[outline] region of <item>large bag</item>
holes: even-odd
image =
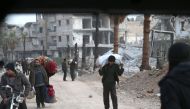
[[[55,92],[52,85],[48,85],[45,89],[45,93],[46,91],[45,96],[45,102],[48,103],[53,103],[57,102],[55,95]]]

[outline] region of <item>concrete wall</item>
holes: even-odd
[[[184,30],[186,31],[181,31],[181,22],[185,20],[185,19],[177,17],[176,18],[175,25],[176,35],[176,39],[181,38],[188,37],[190,35],[190,31]],[[188,24],[186,20],[185,25],[190,25],[189,22]],[[190,28],[185,28],[188,29]]]

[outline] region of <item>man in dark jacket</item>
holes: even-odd
[[[74,81],[76,77],[75,70],[77,62],[75,60],[74,58],[70,64],[70,73],[72,81]]]
[[[49,83],[47,74],[45,70],[40,64],[39,60],[37,59],[33,60],[35,61],[34,66],[32,66],[31,71],[29,76],[29,80],[31,84],[31,86],[35,88],[36,94],[36,98],[37,108],[40,109],[40,103],[44,109],[45,107],[44,101],[45,99],[45,92],[44,92],[46,87]]]
[[[66,81],[67,73],[67,67],[66,58],[65,58],[62,63],[62,70],[64,74],[63,79],[65,81]]]
[[[123,73],[124,69],[122,67],[120,68],[118,64],[115,64],[115,57],[113,56],[109,56],[108,61],[109,63],[103,66],[103,68],[99,70],[99,74],[104,77],[102,78],[103,88],[103,97],[105,109],[109,109],[110,105],[109,104],[109,93],[111,93],[111,97],[113,105],[113,109],[118,109],[118,104],[116,92],[116,82],[119,83],[119,77],[117,76],[121,76]]]
[[[1,86],[4,86],[9,85],[13,88],[13,92],[19,94],[19,93],[24,91],[24,93],[25,97],[29,95],[28,94],[30,90],[31,87],[29,82],[25,75],[21,73],[16,72],[14,63],[9,63],[4,67],[6,68],[6,72],[2,77],[1,82]],[[3,101],[1,103],[0,109],[7,109],[7,106],[10,106],[8,99],[10,96],[11,98],[11,93],[9,93],[5,90],[3,90],[2,87],[0,92],[1,94],[2,99],[3,97]],[[24,99],[23,104],[22,102],[19,106],[19,109],[27,109],[27,107]]]
[[[169,70],[165,77],[159,82],[161,97],[160,96],[161,104],[161,109],[190,109],[190,45],[183,43],[176,43],[170,47],[168,56],[169,66]]]
[[[21,62],[22,68],[24,74],[27,74],[27,69],[28,71],[27,65],[28,67],[27,62],[24,58]]]

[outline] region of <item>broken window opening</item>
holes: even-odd
[[[42,39],[40,43],[41,43],[42,46],[43,44],[43,40]]]
[[[43,33],[43,28],[41,26],[39,29],[40,34],[41,33]]]
[[[59,42],[63,41],[62,40],[60,35],[59,38]]]
[[[90,28],[91,28],[91,19],[82,19],[82,21],[83,29]]]
[[[56,26],[54,26],[54,32],[56,32]]]
[[[83,35],[84,41],[83,43],[85,44],[89,44],[90,40],[90,36],[88,35]]]
[[[182,21],[181,24],[181,31],[185,31],[184,27],[184,23],[186,22]]]
[[[69,35],[65,36],[67,37],[67,42],[69,42]]]
[[[71,24],[70,23],[69,19],[67,19],[66,22],[67,25]]]
[[[59,22],[59,26],[61,26],[61,20],[57,21]]]

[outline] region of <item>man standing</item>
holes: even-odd
[[[117,76],[121,76],[123,74],[124,68],[123,70],[122,65],[120,69],[119,65],[115,64],[115,57],[111,55],[112,56],[109,56],[108,60],[108,64],[104,65],[102,69],[99,70],[99,74],[104,77],[102,78],[103,88],[103,98],[105,109],[109,109],[110,106],[109,101],[109,93],[111,93],[111,97],[113,105],[113,109],[118,109],[118,104],[116,92],[116,82],[119,83],[119,77]]]
[[[24,58],[21,62],[22,68],[24,74],[27,74],[27,62]]]
[[[45,92],[44,92],[46,87],[49,83],[47,74],[44,68],[40,65],[40,61],[37,59],[35,59],[34,62],[35,62],[33,68],[32,66],[31,71],[29,76],[29,80],[31,84],[32,88],[34,86],[36,93],[36,97],[37,109],[40,109],[40,103],[42,106],[42,108],[45,108],[44,99],[45,101]]]
[[[65,58],[62,63],[62,70],[64,74],[63,79],[65,81],[66,81],[67,73],[67,67],[66,58]]]
[[[27,97],[29,93],[29,91],[31,87],[29,82],[25,75],[23,73],[19,73],[15,70],[15,66],[14,63],[9,63],[5,66],[6,72],[7,73],[4,73],[1,79],[1,85],[4,86],[8,85],[12,87],[13,88],[13,92],[15,93],[19,93],[24,91],[24,96]],[[0,92],[3,99],[0,106],[0,109],[9,109],[8,107],[10,106],[8,98],[11,97],[12,94],[11,93],[7,93],[7,91],[2,89]],[[20,103],[19,105],[19,109],[27,109],[27,107],[24,99],[23,103]]]
[[[77,62],[76,62],[74,58],[70,64],[70,73],[72,81],[74,81],[76,76],[75,74],[75,70]]]

